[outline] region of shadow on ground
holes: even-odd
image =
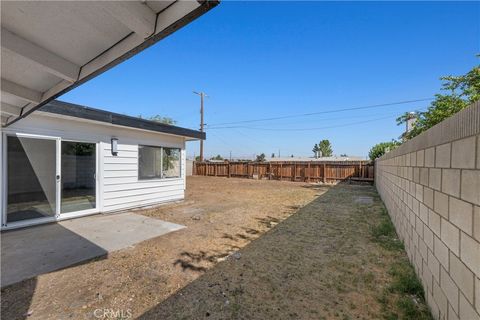
[[[346,319],[353,318],[366,319],[380,317],[380,308],[376,294],[378,286],[382,286],[386,272],[381,259],[383,254],[369,238],[372,224],[377,222],[383,210],[383,205],[373,186],[365,186],[340,184],[336,186],[312,186],[324,193],[282,222],[270,217],[259,219],[260,226],[270,230],[235,253],[235,243],[241,239],[252,239],[260,234],[260,230],[246,229],[240,234],[224,234],[223,238],[230,247],[224,252],[183,252],[175,263],[185,268],[205,273],[200,277],[139,317],[139,319],[273,319],[293,318],[302,319],[342,318]],[[202,267],[204,261],[221,263],[208,270]],[[366,204],[355,201],[359,197],[371,197],[372,203]]]
[[[57,223],[43,225],[24,229],[1,232],[1,270],[2,298],[1,309],[2,319],[27,319],[30,315],[29,310],[37,284],[37,277],[43,274],[54,271],[77,266],[88,263],[94,259],[97,260],[106,259],[108,251]],[[21,281],[22,285],[15,285]]]
[[[83,265],[95,261],[106,259],[109,253],[132,246],[146,240],[164,235],[183,228],[183,226],[127,212],[113,215],[99,215],[70,220],[33,227],[5,232],[1,234],[1,249],[2,319],[12,319],[37,318],[38,308],[33,315],[31,308],[34,293],[40,280],[48,287],[47,294],[58,281],[53,276],[46,280],[40,275]],[[60,286],[55,290],[65,290],[64,295],[72,292],[64,286]]]

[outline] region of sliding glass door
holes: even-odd
[[[17,134],[6,136],[6,185],[6,224],[21,223],[35,221],[54,220],[60,217],[69,217],[94,212],[97,207],[97,182],[96,178],[97,158],[96,144],[92,143],[69,141],[63,141],[59,138],[51,137],[42,137],[30,135]]]
[[[45,139],[17,136],[7,136],[7,223],[15,222],[30,219],[46,218],[55,216],[57,212],[57,178],[56,151],[57,139]]]
[[[96,208],[96,144],[92,143],[75,142],[67,141],[61,141],[61,213],[66,213],[87,210]]]

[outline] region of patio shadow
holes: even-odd
[[[108,251],[57,223],[53,223],[24,229],[1,232],[1,278],[2,294],[1,315],[7,319],[26,319],[29,315],[29,310],[37,282],[37,276],[58,270],[90,262],[93,258],[102,259],[107,257]],[[15,284],[24,281],[19,291]]]

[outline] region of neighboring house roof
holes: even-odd
[[[205,140],[206,136],[205,132],[174,126],[130,116],[84,106],[55,100],[43,106],[39,110],[39,111],[58,115],[78,118],[121,126],[169,134],[187,137],[195,139],[200,139]]]
[[[7,126],[28,115],[43,105],[133,56],[178,30],[219,4],[218,0],[179,1],[165,0],[138,1],[1,1],[1,52],[2,56],[1,73],[1,125]],[[169,62],[159,60],[158,64]]]

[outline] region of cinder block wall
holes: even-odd
[[[480,319],[480,103],[477,103],[460,112],[376,160],[375,173],[376,187],[385,204],[400,237],[404,242],[409,258],[424,286],[427,300],[435,319]]]

